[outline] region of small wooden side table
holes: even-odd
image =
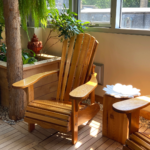
[[[128,124],[128,120],[126,114],[123,114],[115,112],[112,108],[113,103],[119,102],[120,101],[130,99],[128,98],[116,98],[108,95],[104,95],[103,102],[103,131],[102,129],[103,136],[105,136],[118,142],[122,144],[125,144],[125,142],[129,135]]]

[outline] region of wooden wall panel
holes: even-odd
[[[9,106],[8,95],[8,89],[5,89],[1,88],[0,91],[0,104],[3,106],[8,107]]]
[[[48,76],[44,78],[39,81],[34,85],[35,91],[35,97],[39,99],[50,99],[52,97],[56,97],[56,92],[58,80],[58,74],[55,74]],[[59,68],[60,60],[55,60],[57,61],[42,64],[33,66],[26,68],[24,68],[24,73],[23,78],[26,78],[35,74],[50,71],[55,70]],[[9,106],[8,97],[8,91],[7,74],[7,68],[1,68],[0,66],[0,103],[4,106],[8,107]],[[27,105],[27,101],[25,100],[25,106]],[[25,93],[24,100],[25,98],[26,100],[26,95]]]
[[[45,65],[45,67],[43,63],[43,66],[39,67],[36,67],[32,69],[26,70],[24,70],[23,78],[26,78],[32,76],[32,75],[40,73],[54,70],[58,69],[59,63],[58,62],[54,63],[50,65]]]
[[[36,83],[34,84],[34,88],[39,87],[41,86],[49,83],[58,81],[58,74],[52,74],[52,75],[44,77],[44,78],[40,80]]]

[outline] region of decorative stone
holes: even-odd
[[[44,47],[43,46],[41,41],[38,41],[38,39],[36,35],[34,33],[32,40],[31,38],[31,42],[28,42],[28,47],[27,45],[28,49],[34,50],[33,51],[37,54],[39,54],[40,50]]]

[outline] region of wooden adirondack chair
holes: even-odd
[[[67,39],[63,43],[62,54],[61,61],[60,70],[56,70],[48,72],[37,74],[30,77],[22,80],[13,84],[13,87],[25,89],[28,99],[28,106],[27,104],[24,120],[28,122],[29,132],[35,129],[35,123],[39,124],[42,128],[52,128],[57,130],[61,132],[67,132],[72,131],[72,142],[74,145],[77,141],[78,133],[78,127],[85,122],[90,120],[96,115],[99,110],[99,105],[95,103],[95,89],[97,85],[96,74],[94,71],[93,60],[99,43],[98,43],[94,37],[88,34],[80,34],[76,36],[71,37],[69,44]],[[59,73],[59,79],[56,100],[34,100],[34,88],[33,84],[42,78],[49,75],[50,75],[55,73]],[[87,106],[80,103],[89,97],[89,94],[91,99],[91,105]]]
[[[123,150],[150,150],[150,135],[149,135],[145,133],[138,132],[139,128],[139,123],[140,109],[141,109],[149,105],[150,105],[150,96],[143,96],[139,97],[123,101],[119,102],[113,104],[113,110],[119,113],[125,113],[127,116],[129,124],[129,139],[127,139],[125,144],[123,148]]]

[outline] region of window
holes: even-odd
[[[122,5],[121,25],[120,26],[121,28],[136,29],[150,29],[150,2],[147,0],[123,0]]]
[[[60,13],[64,7],[63,5],[65,4],[66,8],[70,9],[69,8],[69,0],[55,0],[56,4],[56,7],[59,11]]]
[[[86,30],[88,31],[101,32],[116,33],[131,34],[146,35],[150,35],[150,0],[70,0],[68,1],[72,3],[72,10],[78,13],[78,19],[82,20],[83,22],[88,21],[90,21],[90,27]]]
[[[78,19],[83,21],[84,22],[89,21],[91,26],[105,26],[103,27],[111,26],[111,0],[78,0]]]

